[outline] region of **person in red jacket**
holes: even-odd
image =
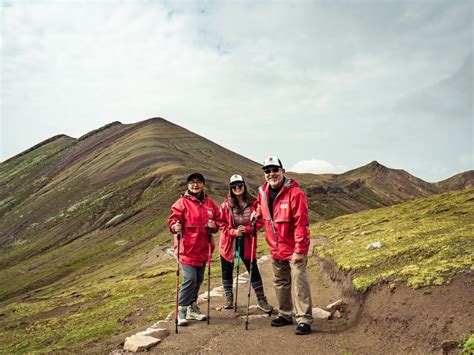
[[[237,174],[230,177],[229,196],[222,204],[220,208],[220,217],[219,226],[221,231],[220,240],[220,254],[222,274],[222,281],[225,293],[226,302],[223,308],[228,309],[233,308],[234,297],[233,296],[233,279],[234,257],[238,252],[240,245],[240,257],[249,272],[252,258],[252,273],[250,282],[257,298],[257,307],[263,311],[268,313],[272,311],[273,307],[268,303],[264,293],[264,289],[262,280],[256,260],[256,239],[252,255],[253,226],[250,221],[251,213],[255,211],[257,207],[257,201],[248,191],[244,180],[242,176]],[[256,225],[257,230],[261,229],[263,223],[258,221]]]
[[[252,215],[252,219],[263,218],[266,230],[265,238],[270,248],[274,277],[274,284],[279,310],[278,317],[271,322],[271,326],[282,326],[293,324],[292,317],[293,313],[298,324],[295,333],[299,335],[311,333],[312,313],[311,294],[306,271],[307,261],[307,255],[310,243],[307,199],[303,191],[299,188],[296,180],[285,177],[285,171],[279,158],[275,156],[270,156],[264,160],[263,168],[266,184],[260,187],[258,197],[259,209]]]
[[[219,231],[215,221],[219,216],[219,209],[213,200],[204,193],[205,178],[199,173],[193,173],[187,177],[188,189],[171,207],[171,214],[167,220],[171,231],[174,235],[174,243],[175,255],[177,248],[177,233],[181,233],[179,262],[183,275],[183,279],[179,293],[178,308],[178,326],[188,325],[187,320],[205,320],[206,316],[202,314],[196,302],[198,297],[199,289],[203,281],[209,251],[208,230],[214,233]],[[212,251],[215,246],[212,239]]]

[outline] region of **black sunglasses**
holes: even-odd
[[[280,170],[280,168],[276,167],[272,168],[268,168],[264,169],[264,173],[267,174],[269,174],[273,172],[274,173],[278,173]]]
[[[239,183],[230,185],[231,187],[231,189],[239,188],[243,188],[244,184],[242,183]]]

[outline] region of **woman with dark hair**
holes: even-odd
[[[233,308],[234,297],[233,296],[233,277],[234,257],[240,244],[240,257],[249,272],[251,259],[253,260],[252,271],[251,284],[257,298],[257,307],[265,312],[271,312],[273,308],[267,301],[265,295],[261,276],[259,272],[256,260],[256,244],[251,256],[251,247],[253,231],[253,225],[251,224],[250,217],[257,207],[257,201],[248,191],[244,180],[242,176],[236,174],[230,177],[229,196],[222,204],[220,210],[220,219],[219,226],[221,231],[220,242],[220,250],[223,286],[225,293],[225,304],[223,308],[228,309]],[[257,230],[261,229],[264,223],[260,220],[256,226]]]
[[[188,325],[187,320],[197,320],[202,321],[206,319],[206,315],[202,314],[197,304],[198,292],[204,278],[204,274],[209,255],[209,248],[208,231],[214,233],[218,231],[218,227],[215,221],[219,218],[219,209],[213,200],[204,192],[205,182],[204,176],[199,173],[192,173],[187,178],[187,191],[171,206],[171,214],[168,219],[170,229],[174,236],[174,248],[176,253],[178,240],[177,236],[180,232],[180,252],[178,261],[183,274],[183,280],[179,292],[177,325],[182,326]],[[214,241],[212,237],[211,242],[211,253],[214,248]]]

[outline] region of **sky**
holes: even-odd
[[[257,162],[269,155],[278,155],[287,170],[317,173],[340,173],[366,164],[374,160],[390,168],[401,169],[430,182],[443,180],[459,172],[474,169],[473,142],[473,63],[474,3],[470,0],[422,1],[194,1],[17,1],[2,0],[0,10],[1,21],[0,162],[54,135],[65,134],[75,138],[113,121],[133,123],[153,117],[162,117]]]

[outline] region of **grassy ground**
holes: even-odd
[[[473,232],[474,228],[474,189],[451,192],[411,201],[406,203],[345,216],[315,225],[312,229],[312,235],[329,241],[318,247],[316,252],[322,257],[328,256],[333,259],[342,269],[353,273],[353,285],[357,290],[362,291],[379,282],[388,282],[391,287],[395,287],[398,283],[405,282],[412,287],[416,288],[429,285],[440,285],[448,282],[454,274],[471,270],[473,264],[474,246]],[[382,248],[368,249],[369,244],[380,241]]]
[[[63,351],[73,352],[82,350],[90,343],[143,326],[151,325],[155,320],[164,319],[168,313],[174,309],[175,295],[175,261],[171,259],[143,267],[143,250],[151,250],[156,243],[166,237],[165,235],[146,242],[140,246],[140,251],[133,251],[129,258],[114,261],[108,260],[107,265],[99,265],[96,270],[90,270],[87,274],[81,269],[54,283],[9,302],[0,307],[0,353],[19,353]],[[220,284],[221,272],[218,251],[213,253],[212,270],[212,286]],[[268,249],[262,235],[259,239],[258,254],[268,254]],[[207,270],[206,277],[200,292],[207,291]],[[243,265],[239,271],[245,272]]]

